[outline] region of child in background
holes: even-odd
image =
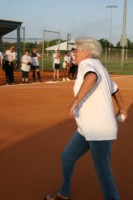
[[[76,49],[74,48],[72,48],[71,51],[71,60],[72,64],[69,71],[69,79],[76,79],[77,74],[78,66],[76,63],[76,56],[75,58],[76,53]]]
[[[34,49],[33,50],[31,54],[31,61],[32,59],[31,63],[31,67],[33,78],[33,82],[37,81],[36,80],[36,75],[37,73],[37,77],[40,82],[41,82],[41,78],[39,68],[40,68],[39,65],[39,60],[41,59],[41,55],[39,54],[37,49],[36,48]]]
[[[70,51],[66,51],[66,53],[64,57],[63,68],[64,69],[63,76],[63,81],[69,81],[70,80],[68,76],[70,75],[68,75],[71,64],[71,60]]]
[[[55,49],[55,53],[53,55],[53,70],[54,68],[53,77],[54,82],[55,81],[57,77],[57,81],[59,81],[59,77],[60,63],[60,58],[61,56],[59,50]]]
[[[0,69],[2,69],[3,61],[3,57],[4,59],[3,54],[0,50]]]
[[[22,64],[21,68],[22,72],[22,83],[28,83],[29,81],[29,73],[31,66],[31,60],[30,51],[28,49],[25,51],[25,55],[22,56]]]

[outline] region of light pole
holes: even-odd
[[[113,8],[117,8],[119,6],[115,5],[109,5],[107,6],[106,7],[106,8],[110,8],[110,34],[109,41],[110,39],[109,43],[110,41],[109,48],[109,59],[110,57],[110,50],[112,39],[112,10]]]
[[[123,67],[124,57],[124,49],[126,45],[127,47],[127,43],[126,28],[126,18],[127,4],[127,0],[124,0],[124,4],[123,19],[123,26],[121,40],[121,48],[122,46],[121,55],[121,69]]]

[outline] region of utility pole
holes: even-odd
[[[127,6],[127,0],[124,0],[124,4],[123,19],[123,25],[121,39],[121,48],[122,46],[121,53],[121,70],[123,68],[123,64],[124,60],[125,49],[124,49],[126,45],[127,47],[127,43],[126,28],[126,20]]]

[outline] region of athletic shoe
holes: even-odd
[[[64,81],[67,79],[63,78],[63,82]]]
[[[70,79],[68,78],[66,78],[66,81],[70,81]]]

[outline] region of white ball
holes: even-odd
[[[126,120],[126,116],[123,114],[118,114],[116,118],[118,122],[124,122]]]

